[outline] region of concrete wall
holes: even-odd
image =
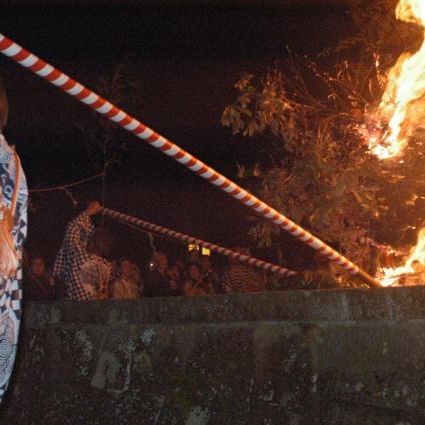
[[[18,362],[6,402],[0,408],[1,425],[34,424],[102,424],[267,425],[335,424],[388,425],[425,424],[425,288],[414,288],[370,290],[302,291],[191,299],[187,298],[149,299],[134,301],[33,303],[26,306],[24,328],[21,336]]]

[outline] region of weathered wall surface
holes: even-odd
[[[135,301],[34,303],[27,305],[14,380],[5,403],[0,408],[1,425],[54,424],[241,425],[299,425],[303,424],[420,425],[425,424],[425,288],[399,289],[332,291],[301,291],[192,299],[186,298],[150,299]]]

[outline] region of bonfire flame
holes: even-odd
[[[425,0],[400,0],[396,9],[396,18],[402,21],[419,25],[424,28],[424,40],[422,46],[415,54],[407,53],[402,54],[389,73],[383,97],[373,118],[379,123],[388,123],[388,128],[381,137],[371,134],[368,140],[370,151],[381,159],[394,158],[403,152],[409,138],[425,118],[425,99],[421,99],[425,96]]]
[[[425,271],[425,228],[423,228],[419,231],[417,244],[412,248],[408,257],[404,265],[396,268],[382,268],[382,275],[379,279],[382,286],[390,286],[399,283],[400,279],[405,278],[413,274],[411,277],[416,277],[422,275]],[[409,284],[416,284],[416,282],[410,281]],[[419,284],[424,284],[424,281],[420,281]]]
[[[415,24],[423,28],[424,38],[421,48],[415,53],[403,53],[389,72],[383,96],[377,109],[369,118],[369,123],[364,125],[360,132],[367,138],[370,151],[382,160],[394,158],[403,153],[409,139],[425,119],[425,0],[399,0],[396,10],[396,18],[402,21]],[[425,227],[419,231],[417,243],[410,251],[404,264],[399,267],[383,267],[380,271],[381,276],[378,277],[383,287],[400,284],[425,284]],[[379,57],[375,66],[379,67]]]

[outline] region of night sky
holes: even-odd
[[[172,5],[166,2],[157,7],[145,5],[100,6],[94,6],[0,6],[1,32],[89,87],[97,87],[100,75],[110,75],[115,67],[124,60],[128,63],[127,74],[132,82],[132,92],[118,104],[145,123],[231,178],[235,178],[237,162],[254,164],[263,142],[233,137],[230,130],[219,125],[222,111],[235,97],[234,83],[242,72],[247,71],[259,75],[276,61],[284,60],[288,46],[295,52],[314,56],[323,48],[334,44],[352,29],[345,9],[322,5],[297,7],[279,6],[218,6],[211,2],[206,6]],[[113,168],[108,178],[107,206],[213,241],[230,245],[247,242],[246,231],[251,213],[218,190],[141,141],[118,130],[115,137],[130,144],[121,165]],[[70,183],[94,175],[99,170],[87,154],[88,132],[98,123],[89,109],[6,58],[0,57],[0,74],[8,91],[11,112],[6,135],[10,143],[17,145],[27,174],[29,187],[35,189]],[[79,211],[87,200],[100,197],[100,181],[93,181],[70,190],[79,204],[75,207],[68,196],[62,191],[33,195],[28,249],[46,256],[51,261],[60,242],[66,222]],[[108,221],[107,225],[115,236],[118,255],[129,255],[135,259],[148,257],[149,249],[145,235]]]

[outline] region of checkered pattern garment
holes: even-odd
[[[253,268],[248,265],[240,263],[242,264],[230,264],[227,268],[222,278],[222,285],[227,293],[242,293],[261,292],[263,289],[263,285],[261,275]]]
[[[8,279],[0,277],[0,402],[1,402],[8,385],[15,359],[21,316],[22,286],[22,265],[20,265],[16,276]],[[3,135],[0,132],[0,182],[2,189],[3,200],[9,208],[15,188],[16,171],[14,153],[7,143]],[[21,181],[19,189],[19,194],[14,219],[15,226],[13,230],[13,235],[18,253],[22,255],[22,252],[27,232],[27,214],[28,192],[25,177],[21,169]]]
[[[84,263],[91,258],[87,250],[87,242],[94,231],[94,227],[90,217],[86,212],[83,212],[68,224],[63,241],[62,245],[57,255],[53,270],[53,276],[57,279],[65,284],[65,294],[66,298],[74,300],[90,300],[94,298],[84,287],[81,281],[80,271]]]
[[[95,299],[108,299],[108,292],[109,284],[113,275],[114,268],[112,263],[101,257],[96,255],[90,255],[90,258],[82,266],[80,272],[80,280],[85,290]]]

